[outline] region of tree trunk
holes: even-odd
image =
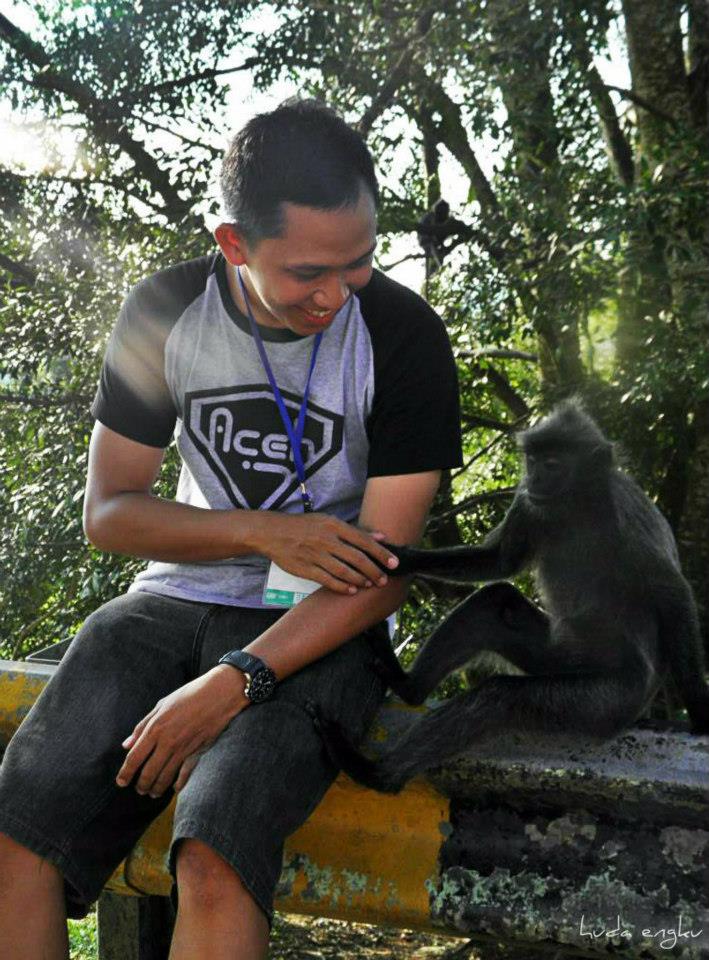
[[[539,271],[530,318],[538,335],[542,388],[548,400],[579,390],[584,378],[580,349],[575,289],[559,239],[565,234],[568,222],[568,199],[558,154],[559,137],[551,94],[550,46],[554,28],[552,21],[544,17],[532,18],[527,0],[500,0],[487,6],[486,15],[491,36],[493,65],[506,110],[517,161],[516,169],[520,190],[526,202],[519,210],[531,259],[546,262],[545,268]]]
[[[709,421],[707,346],[709,339],[709,191],[705,171],[709,169],[708,114],[709,6],[705,0],[690,0],[688,76],[685,66],[680,19],[684,4],[677,0],[622,0],[634,92],[644,106],[636,106],[639,171],[644,163],[646,185],[649,171],[654,171],[648,191],[650,213],[644,234],[637,226],[631,235],[623,277],[618,342],[619,359],[631,376],[643,368],[643,344],[653,321],[665,310],[673,323],[662,322],[669,362],[686,357],[687,378],[678,381],[673,393],[665,399],[665,410],[675,425],[674,449],[664,452],[671,469],[684,478],[686,494],[683,504],[671,504],[683,565],[700,602],[704,632],[707,636],[706,597],[709,577]]]

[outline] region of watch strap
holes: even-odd
[[[228,652],[220,658],[219,663],[227,663],[233,666],[252,677],[260,670],[266,669],[266,664],[259,658],[243,651],[237,649]]]
[[[247,680],[244,690],[244,694],[252,703],[259,703],[271,696],[277,684],[276,674],[259,658],[240,650],[232,650],[220,658],[219,663],[226,663],[241,671],[246,676]]]

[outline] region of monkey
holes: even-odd
[[[418,241],[425,254],[428,276],[435,274],[441,267],[446,256],[450,251],[451,247],[445,245],[445,240],[457,236],[464,236],[471,230],[463,221],[450,216],[450,204],[441,197],[428,212],[421,217],[416,228]]]
[[[693,734],[709,734],[709,698],[697,611],[692,591],[681,570],[675,541],[667,520],[631,477],[618,466],[613,445],[574,398],[517,437],[525,468],[508,513],[481,544],[434,550],[389,546],[400,560],[396,575],[414,574],[463,584],[500,580],[531,567],[545,609],[540,609],[508,581],[487,583],[462,601],[427,639],[408,673],[393,656],[379,659],[378,668],[396,694],[409,703],[421,703],[443,678],[484,649],[499,654],[524,674],[492,676],[415,721],[379,760],[369,760],[344,738],[338,727],[318,721],[330,757],[358,782],[383,792],[397,793],[408,780],[500,732],[568,733],[600,741],[616,736],[640,717],[668,675],[673,676],[688,712]]]

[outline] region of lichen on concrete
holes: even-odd
[[[524,832],[531,842],[539,843],[543,849],[561,844],[573,844],[579,836],[585,840],[593,841],[596,836],[597,828],[582,811],[572,814],[566,814],[553,820],[548,821],[546,832],[542,832],[535,823],[529,823],[525,825]]]
[[[669,857],[682,869],[686,871],[692,871],[701,866],[701,861],[709,844],[709,832],[701,829],[690,830],[676,826],[671,826],[663,829],[660,833],[660,838],[664,855]]]
[[[673,902],[667,889],[640,891],[620,881],[611,870],[590,875],[580,887],[576,884],[526,871],[494,870],[488,877],[471,868],[449,867],[437,883],[428,884],[432,917],[437,922],[465,933],[493,935],[519,947],[544,941],[566,944],[593,954],[622,953],[630,957],[678,957],[684,960],[699,960],[709,955],[709,915],[703,907],[677,899]]]

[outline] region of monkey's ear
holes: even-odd
[[[603,442],[593,449],[589,458],[591,466],[599,470],[609,470],[614,466],[615,460],[614,445],[609,442]]]

